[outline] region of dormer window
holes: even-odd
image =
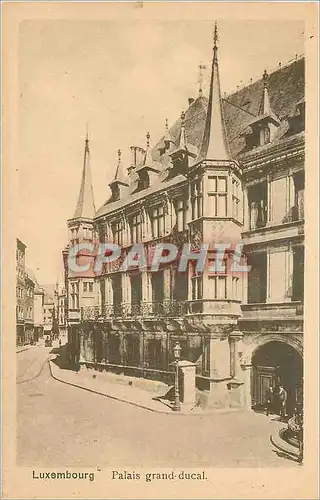
[[[277,133],[278,128],[280,125],[280,121],[276,114],[272,110],[270,102],[267,82],[268,80],[268,76],[265,70],[263,77],[263,93],[258,115],[248,124],[249,130],[247,128],[243,134],[246,138],[246,143],[248,148],[255,148],[253,147],[263,146],[272,142]]]
[[[266,126],[262,128],[260,135],[260,145],[265,145],[270,143],[270,129],[268,125],[266,125]]]
[[[149,175],[147,171],[141,171],[140,174],[138,182],[138,191],[146,189],[150,186],[150,180]]]
[[[119,185],[115,184],[111,186],[112,194],[112,201],[118,201],[120,198],[120,190]]]

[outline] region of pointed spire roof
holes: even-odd
[[[181,115],[181,119],[180,132],[178,144],[177,146],[170,154],[171,157],[174,158],[183,153],[194,158],[195,157],[197,156],[198,152],[198,148],[195,146],[191,144],[187,143],[185,125],[185,116],[186,116],[184,111],[182,111]]]
[[[95,213],[95,207],[91,173],[90,164],[90,155],[88,133],[86,135],[85,144],[84,159],[82,176],[79,196],[75,212],[73,218],[86,218],[90,219],[94,217]]]
[[[258,116],[252,120],[249,124],[249,126],[253,126],[264,121],[272,121],[275,125],[279,125],[280,123],[279,119],[273,111],[271,107],[269,96],[268,87],[268,75],[266,70],[265,70],[262,77],[263,83],[263,92],[259,108]]]
[[[122,166],[121,157],[122,152],[121,151],[119,148],[117,152],[118,156],[118,160],[116,169],[115,176],[113,180],[109,185],[118,184],[128,185],[128,182]]]
[[[273,111],[270,104],[269,94],[268,87],[268,75],[266,70],[265,70],[262,77],[263,81],[263,94],[259,110],[259,115],[262,116],[268,116],[278,121],[277,117]]]
[[[272,113],[271,109],[267,84],[268,75],[266,69],[263,74],[263,95],[259,110],[259,115],[266,115]]]
[[[150,134],[151,133],[147,132],[146,137],[147,140],[146,147],[143,160],[142,165],[138,166],[135,172],[139,172],[146,169],[152,170],[156,172],[160,171],[159,170],[159,163],[153,160],[152,155],[152,148],[150,144]]]
[[[201,157],[210,159],[225,160],[229,159],[230,157],[226,134],[221,97],[218,58],[218,48],[217,44],[218,40],[218,36],[217,23],[215,23],[214,32],[214,40],[212,66],[211,74],[209,98],[205,126],[200,154]]]

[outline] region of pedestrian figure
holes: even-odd
[[[61,348],[61,339],[59,339],[59,348]]]
[[[267,390],[266,393],[266,402],[265,409],[267,417],[271,412],[271,414],[274,413],[274,394],[273,387],[270,385]]]
[[[280,411],[280,415],[281,419],[284,419],[287,413],[287,392],[281,384],[279,387],[279,395]]]

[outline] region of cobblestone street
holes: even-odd
[[[36,347],[17,354],[18,371],[18,454],[17,461],[19,466],[58,467],[82,466],[93,467],[138,467],[149,466],[184,467],[297,467],[296,463],[278,455],[270,443],[269,435],[282,425],[263,415],[244,411],[197,416],[180,416],[154,413],[77,388],[58,382],[52,378],[47,361],[50,356],[50,348]]]

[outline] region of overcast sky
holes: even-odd
[[[58,276],[62,277],[61,251],[67,242],[66,220],[72,217],[78,197],[82,166],[86,121],[89,125],[91,161],[96,207],[100,206],[109,195],[109,183],[114,173],[118,148],[123,149],[123,161],[128,164],[130,144],[145,146],[145,135],[149,130],[153,144],[162,135],[166,117],[172,123],[187,106],[187,97],[196,97],[198,90],[198,67],[200,63],[210,66],[212,46],[212,23],[208,22],[114,22],[48,21],[33,20],[21,22],[19,37],[19,209],[18,237],[27,245],[27,265],[33,269],[41,283],[54,283]],[[219,23],[219,60],[222,92],[230,93],[243,83],[260,78],[265,68],[270,70],[304,52],[303,25],[299,22],[224,22]]]

